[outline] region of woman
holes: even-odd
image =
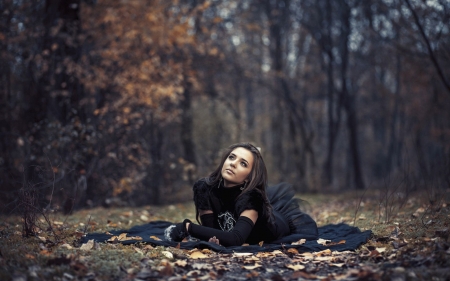
[[[262,241],[268,243],[294,233],[302,234],[302,238],[309,239],[317,239],[317,226],[313,219],[300,211],[297,199],[293,198],[294,192],[291,186],[283,183],[267,189],[267,171],[262,156],[256,147],[248,143],[239,143],[230,146],[224,154],[218,167],[211,173],[209,177],[198,180],[193,187],[197,221],[202,225],[197,225],[186,219],[181,223],[168,227],[165,231],[166,240],[180,241],[189,236],[227,246],[241,245],[245,243],[256,244]]]

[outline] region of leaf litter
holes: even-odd
[[[315,205],[311,210],[319,225],[342,222],[355,225],[363,230],[372,229],[375,236],[355,251],[336,252],[329,249],[317,252],[302,252],[295,248],[289,247],[270,252],[220,254],[207,249],[184,250],[178,247],[163,247],[140,243],[138,237],[129,237],[124,233],[115,236],[110,234],[112,243],[96,243],[92,240],[81,245],[77,242],[86,230],[107,233],[111,230],[128,228],[146,222],[159,219],[182,221],[185,216],[192,219],[195,213],[192,204],[185,204],[186,213],[176,216],[176,208],[161,209],[151,206],[143,208],[104,209],[82,210],[67,218],[60,217],[54,218],[52,225],[60,230],[63,238],[55,244],[51,233],[42,231],[37,238],[21,238],[20,226],[14,217],[6,217],[0,224],[0,276],[0,280],[47,279],[74,280],[104,280],[117,279],[150,280],[240,280],[249,279],[272,280],[358,280],[362,279],[379,280],[391,279],[406,280],[449,280],[450,254],[449,227],[450,217],[448,202],[444,202],[434,211],[416,197],[410,199],[403,210],[389,222],[379,220],[379,202],[370,199],[364,200],[357,214],[354,210],[354,202],[360,200],[347,195],[334,198],[335,202],[331,203],[328,197],[317,196],[307,200]],[[334,242],[320,238],[317,243],[328,246],[347,243],[343,241]],[[123,246],[119,241],[136,240],[134,245]],[[301,245],[306,242],[302,239],[290,245]],[[88,215],[94,217],[88,221],[84,220]]]

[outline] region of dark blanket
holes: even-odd
[[[320,239],[331,240],[331,243],[324,245],[318,244],[316,240],[308,241],[301,245],[292,245],[290,244],[303,238],[296,233],[270,243],[263,243],[262,245],[234,246],[226,247],[204,241],[194,241],[178,243],[164,240],[164,230],[173,223],[165,221],[155,221],[144,225],[136,226],[128,230],[124,230],[110,231],[110,234],[100,233],[91,233],[82,238],[82,244],[92,239],[98,242],[105,242],[114,235],[118,236],[119,234],[126,233],[128,237],[142,237],[142,240],[128,240],[118,242],[124,244],[133,244],[139,242],[143,242],[160,246],[169,246],[176,247],[179,243],[181,249],[191,249],[195,248],[202,249],[207,248],[221,253],[244,252],[266,252],[281,249],[295,248],[300,252],[314,252],[329,249],[333,251],[337,251],[354,250],[362,244],[366,243],[373,233],[369,230],[361,232],[357,227],[353,227],[346,224],[327,225],[318,228]],[[161,239],[149,238],[152,236]]]

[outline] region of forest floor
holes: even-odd
[[[22,218],[18,216],[0,216],[0,280],[213,280],[404,280],[450,280],[450,192],[442,192],[431,197],[428,193],[417,193],[406,196],[392,192],[336,193],[301,195],[309,202],[310,213],[320,226],[342,222],[356,226],[363,230],[371,229],[374,235],[368,242],[354,251],[336,252],[327,250],[313,253],[300,253],[292,249],[285,251],[263,252],[255,254],[245,253],[222,254],[207,250],[183,250],[178,248],[155,246],[142,243],[126,246],[119,244],[93,243],[79,244],[79,238],[86,232],[104,232],[116,229],[127,229],[133,226],[156,220],[181,221],[185,218],[195,219],[194,207],[192,203],[134,208],[99,208],[80,210],[69,216],[58,213],[47,215],[48,221],[38,216],[38,224],[42,230],[34,237],[22,238]]]

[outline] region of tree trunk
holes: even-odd
[[[183,94],[183,98],[180,105],[182,111],[181,122],[181,142],[183,147],[185,158],[189,163],[196,164],[195,148],[192,135],[193,129],[193,122],[192,109],[191,105],[192,105],[191,83],[189,82],[187,77],[185,77],[185,85]]]
[[[347,74],[349,58],[348,53],[348,42],[350,34],[350,26],[351,8],[345,1],[341,1],[340,10],[341,8],[341,43],[339,47],[340,48],[341,62],[341,82],[342,86],[341,93],[344,99],[344,105],[347,115],[347,124],[349,136],[349,149],[350,149],[353,167],[354,178],[354,182],[357,189],[364,189],[365,187],[360,160],[358,137],[358,123],[355,104],[355,97],[349,93],[348,86],[347,87],[348,79]]]

